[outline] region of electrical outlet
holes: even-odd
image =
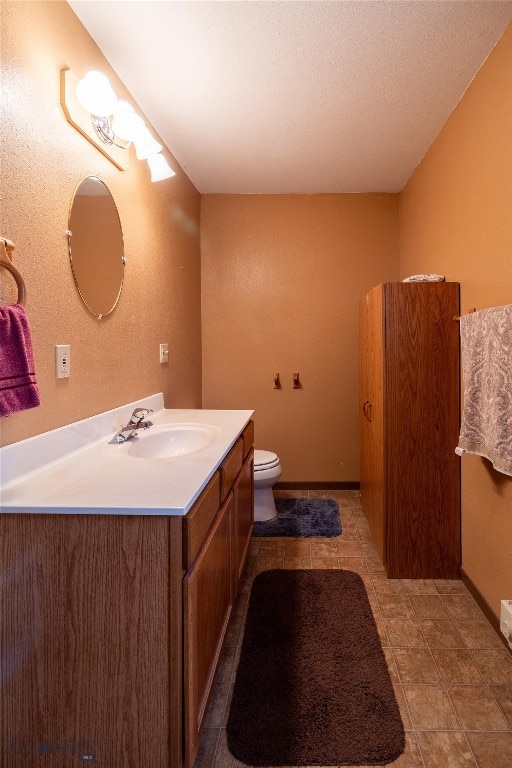
[[[168,363],[169,359],[168,343],[163,343],[161,344],[160,345],[160,362],[161,364]]]
[[[65,378],[70,376],[70,345],[55,345],[55,368],[56,378]]]

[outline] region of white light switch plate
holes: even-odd
[[[160,362],[161,364],[166,363],[168,363],[169,359],[168,343],[163,343],[161,344],[160,345]]]

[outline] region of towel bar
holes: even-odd
[[[460,321],[462,315],[457,315],[453,317],[453,321]],[[476,312],[477,311],[476,308],[472,308],[467,314]]]
[[[14,250],[14,244],[6,238],[0,237],[0,266],[6,269],[11,273],[15,280],[18,290],[18,296],[17,303],[25,307],[26,299],[26,288],[25,283],[21,274],[12,263],[9,251]]]

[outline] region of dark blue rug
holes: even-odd
[[[332,498],[277,498],[275,502],[278,515],[275,519],[268,521],[254,521],[253,536],[309,537],[332,537],[337,536],[341,533],[342,529],[339,513],[338,503]]]

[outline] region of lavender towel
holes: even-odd
[[[0,417],[8,416],[13,413],[35,407],[40,406],[40,393],[36,382],[32,344],[29,323],[24,307],[18,304],[10,306],[0,307]]]
[[[461,348],[464,386],[464,409],[457,453],[466,452],[482,456],[490,460],[496,470],[512,476],[512,304],[501,307],[495,307],[464,315],[460,319]]]

